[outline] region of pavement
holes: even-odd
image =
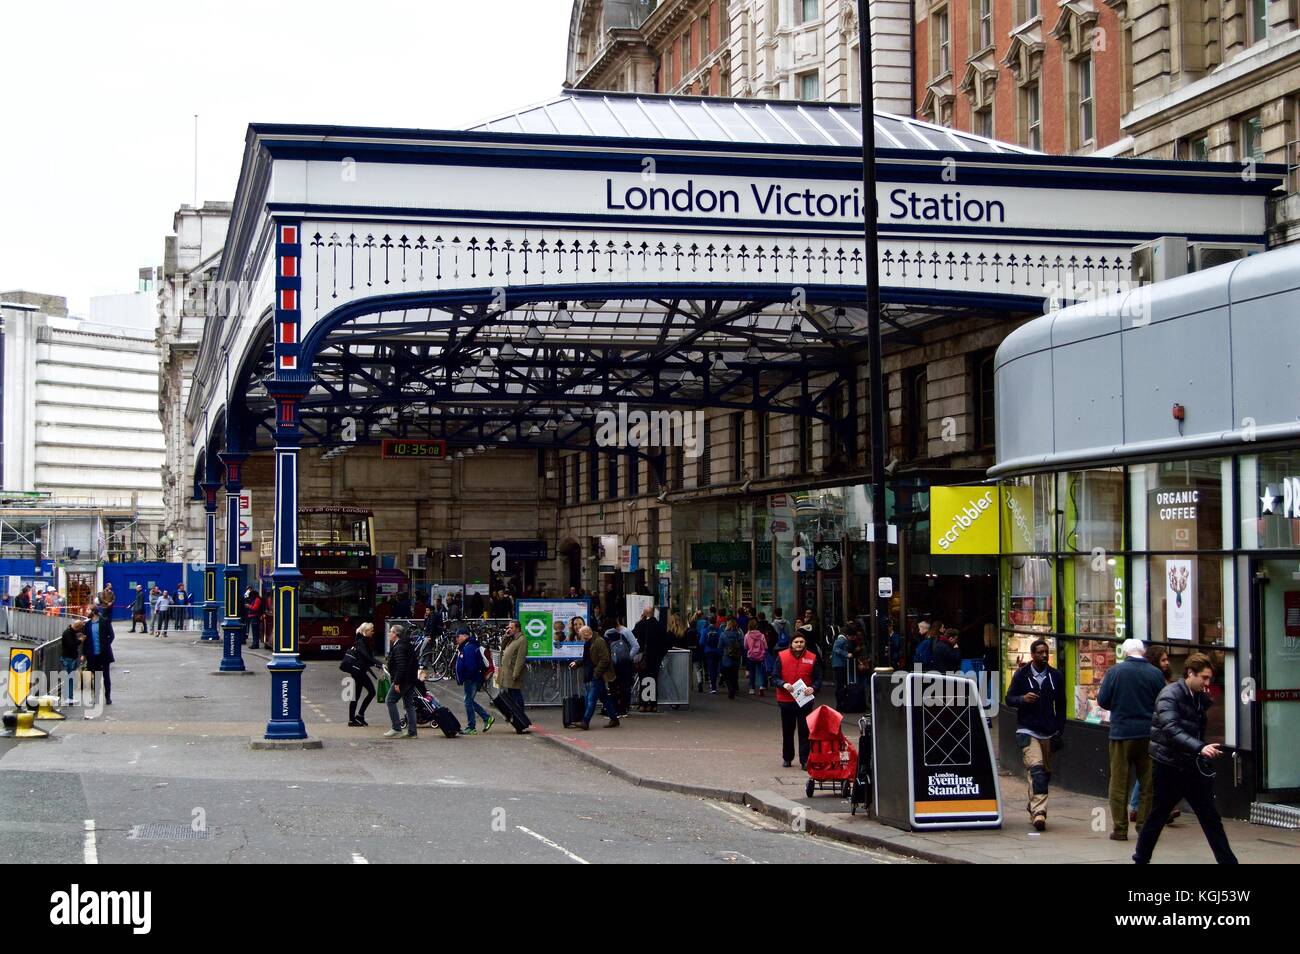
[[[220,646],[185,637],[118,636],[113,705],[89,720],[75,718],[54,725],[49,741],[0,741],[0,856],[12,860],[81,860],[87,851],[86,824],[93,824],[99,859],[118,861],[335,861],[468,860],[726,862],[1128,863],[1134,842],[1114,843],[1093,822],[1107,808],[1102,800],[1057,789],[1052,792],[1047,832],[1033,832],[1024,811],[1022,775],[1002,774],[1005,825],[999,830],[909,833],[878,823],[829,792],[806,797],[804,771],[780,767],[779,715],[773,697],[694,695],[690,707],[628,716],[619,728],[564,729],[557,709],[530,709],[534,731],[519,737],[503,721],[479,737],[449,740],[426,728],[415,741],[383,739],[385,707],[371,708],[369,729],[348,728],[336,661],[309,661],[303,684],[303,713],[320,750],[255,752],[248,743],[263,731],[271,695],[266,652],[245,650],[251,677],[215,675]],[[1300,854],[1300,833],[1227,820],[1229,838],[1242,863],[1293,863]],[[1155,863],[1209,863],[1212,859],[1195,819],[1186,814],[1160,838]],[[433,693],[461,715],[459,686],[434,682]]]
[[[772,694],[762,697],[744,694],[731,701],[724,695],[693,695],[690,710],[661,707],[657,714],[631,714],[618,729],[603,729],[605,719],[599,717],[588,732],[564,729],[548,714],[533,717],[548,740],[639,786],[743,804],[787,824],[800,819],[809,832],[850,843],[939,863],[1129,864],[1137,836],[1131,825],[1127,842],[1110,841],[1106,800],[1054,788],[1050,796],[1048,829],[1041,834],[1030,828],[1024,774],[1003,771],[1000,778],[1004,823],[1002,829],[907,833],[867,818],[861,806],[853,816],[848,802],[827,792],[806,797],[806,772],[781,767],[779,714]],[[1224,822],[1232,847],[1242,863],[1295,863],[1300,857],[1300,832],[1270,828],[1230,819]],[[1153,864],[1214,863],[1196,818],[1185,810],[1181,818],[1162,832]],[[1100,817],[1103,830],[1093,828]]]
[[[384,707],[370,709],[371,728],[348,728],[336,660],[310,661],[304,677],[304,712],[311,735],[324,743],[315,751],[253,751],[249,741],[264,730],[271,697],[266,654],[246,652],[251,677],[215,675],[220,647],[173,634],[168,640],[120,633],[114,646],[113,702],[94,716],[46,724],[51,738],[37,741],[0,740],[0,857],[10,863],[378,863],[391,862],[686,863],[906,863],[912,859],[815,836],[739,804],[638,787],[556,749],[539,735],[517,735],[503,723],[474,738],[447,739],[424,729],[417,740],[385,740]],[[434,685],[442,700],[454,705],[459,693]]]

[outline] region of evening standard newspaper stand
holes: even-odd
[[[913,672],[876,672],[872,678],[873,811],[878,820],[900,829],[999,828],[1002,822],[999,785],[991,739],[975,682],[957,675]]]

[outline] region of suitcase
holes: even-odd
[[[863,713],[867,711],[866,688],[865,679],[847,684],[844,689],[842,703],[840,710],[842,714],[855,713]]]
[[[582,696],[575,694],[564,698],[562,702],[562,723],[565,728],[580,724],[585,713],[585,701]]]
[[[459,735],[462,729],[461,724],[453,712],[447,707],[439,706],[433,710],[432,717],[434,722],[447,738],[453,738]]]
[[[494,690],[489,693],[493,705],[509,722],[518,734],[523,734],[531,725],[531,721],[524,711],[505,690]]]

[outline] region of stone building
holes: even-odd
[[[201,502],[194,499],[193,462],[184,450],[190,423],[190,389],[199,342],[202,336],[212,286],[221,257],[231,206],[228,201],[207,201],[198,209],[182,204],[173,217],[173,235],[166,237],[163,266],[158,270],[155,343],[158,355],[157,408],[166,439],[167,454],[162,466],[162,489],[166,510],[165,528],[184,552],[196,555],[202,551],[204,531]]]
[[[1297,142],[1300,138],[1300,27],[1295,0],[1219,0],[1201,3],[1177,3],[1172,0],[1117,0],[1111,4],[1119,14],[1124,29],[1132,35],[1132,102],[1123,122],[1129,154],[1135,156],[1244,163],[1248,174],[1251,162],[1287,163],[1290,172],[1287,190],[1272,203],[1269,246],[1291,244],[1300,238],[1300,181],[1297,177]]]

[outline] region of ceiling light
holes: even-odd
[[[472,367],[467,367],[460,372],[457,381],[462,384],[468,384],[473,383],[476,375]]]
[[[498,443],[509,443],[509,438],[506,433],[502,432],[498,438]]]
[[[499,359],[511,360],[517,357],[517,351],[509,338],[499,350],[498,355]]]
[[[557,429],[558,425],[554,418],[548,418],[544,425],[544,429],[548,431],[552,431]]]
[[[798,348],[803,347],[806,343],[806,338],[798,327],[793,327],[790,333],[787,343],[790,348]]]
[[[716,372],[726,371],[727,367],[721,352],[716,352],[714,355],[710,370]]]
[[[475,448],[476,452],[482,453],[486,451],[486,448],[484,444],[480,443]]]
[[[544,339],[538,327],[534,324],[530,324],[522,339],[523,343],[529,345],[536,345],[541,344]]]
[[[569,328],[573,324],[573,320],[565,302],[560,302],[559,307],[553,319],[552,323],[557,329],[562,330]]]
[[[485,350],[477,366],[482,370],[491,370],[494,366],[494,362],[490,353]]]
[[[568,424],[576,423],[576,419],[571,412],[567,411],[566,412],[561,420],[561,423]]]
[[[756,346],[752,345],[746,350],[744,357],[744,362],[751,364],[756,364],[762,360],[762,354]]]
[[[834,312],[835,317],[831,325],[832,332],[839,334],[844,334],[853,331],[853,325],[847,317],[844,308],[838,306]]]
[[[458,450],[453,456],[453,459],[457,460],[461,460],[464,456],[462,452]]]
[[[531,437],[535,437],[539,435],[541,431],[539,427],[536,423],[533,423],[527,432],[527,436]]]

